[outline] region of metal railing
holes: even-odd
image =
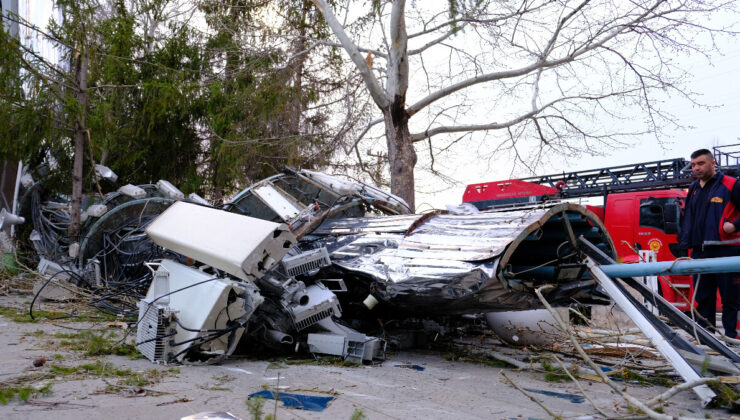
[[[615,192],[643,190],[659,188],[681,187],[687,185],[692,181],[690,173],[684,170],[690,163],[682,158],[672,159],[588,170],[526,178],[521,180],[560,189],[563,197],[576,197],[597,196]]]

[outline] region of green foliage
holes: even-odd
[[[50,370],[54,373],[58,375],[70,375],[78,372],[78,368],[74,367],[70,367],[58,365],[50,365]]]
[[[31,319],[27,311],[11,307],[0,307],[0,315],[9,319],[14,322],[19,323],[34,323],[38,320]]]
[[[263,420],[263,409],[265,402],[265,398],[247,398],[246,403],[249,412],[252,419],[257,420]]]
[[[677,384],[676,382],[666,375],[661,374],[648,376],[643,375],[628,369],[621,369],[616,376],[621,378],[628,382],[634,383],[645,386],[656,385],[671,387]]]
[[[16,387],[4,386],[0,388],[0,404],[5,405],[16,398],[24,402],[28,401],[31,396],[46,395],[51,393],[50,385],[47,384],[43,387],[38,389],[30,386],[22,386]]]
[[[700,372],[702,376],[707,376],[708,371],[711,360],[709,356],[706,356],[701,365]]]
[[[570,377],[559,369],[554,366],[547,360],[542,360],[540,364],[541,368],[545,371],[544,379],[549,382],[556,382],[558,383],[571,381]]]
[[[60,344],[73,350],[82,352],[88,356],[115,355],[127,356],[130,358],[138,358],[143,357],[134,345],[121,342],[115,338],[114,333],[96,333],[92,331],[85,331],[75,334],[56,334],[57,338],[66,338],[72,340],[62,340]]]
[[[318,89],[328,92],[338,89],[340,85],[326,80],[337,75],[331,68],[342,66],[338,54],[330,53],[324,57],[333,60],[333,65],[310,73],[307,66],[308,60],[305,53],[292,58],[286,65],[277,66],[293,53],[305,50],[310,41],[329,38],[329,33],[319,12],[309,0],[296,2],[280,1],[268,3],[252,0],[214,1],[204,1],[206,20],[214,29],[206,44],[208,56],[212,57],[209,68],[224,69],[210,76],[204,124],[210,130],[211,138],[205,160],[207,167],[206,175],[214,196],[219,197],[241,185],[274,174],[284,165],[308,168],[320,166],[327,163],[331,153],[315,153],[319,149],[334,150],[332,144],[322,135],[304,135],[324,131],[328,117],[320,114],[305,115],[305,109],[319,98]],[[282,36],[291,37],[296,40],[290,48],[281,50],[268,45],[252,49],[244,48],[243,39],[250,36],[249,30],[271,7],[285,11],[274,31]]]
[[[160,382],[164,376],[166,376],[168,372],[166,371],[155,369],[150,369],[142,373],[135,372],[137,373],[129,372],[124,375],[118,375],[121,376],[125,376],[121,382],[123,385],[134,386],[138,386],[140,387],[152,385]]]
[[[0,155],[14,160],[37,154],[52,123],[52,109],[47,100],[46,85],[42,80],[37,80],[35,72],[24,72],[27,68],[21,45],[17,39],[10,36],[3,25],[0,29],[0,124],[3,128],[0,132]],[[36,96],[27,97],[23,90],[24,83],[28,88],[30,93],[39,92]]]
[[[308,108],[343,88],[340,78],[343,71],[340,51],[332,47],[296,55],[317,40],[331,36],[321,16],[310,0],[265,2],[258,0],[206,0],[199,7],[208,26],[205,31],[191,29],[187,21],[167,20],[166,10],[175,0],[144,0],[131,9],[124,0],[114,0],[102,8],[97,0],[59,0],[62,20],[49,24],[47,40],[56,45],[62,55],[62,63],[49,62],[40,57],[32,57],[5,31],[0,32],[0,122],[6,129],[0,132],[0,155],[25,161],[33,168],[52,155],[60,168],[43,181],[48,190],[66,194],[70,193],[74,133],[85,131],[84,191],[97,190],[90,168],[104,159],[124,183],[142,184],[167,179],[187,193],[195,191],[219,199],[250,182],[273,174],[285,165],[310,168],[327,164],[337,143],[327,128],[328,112]],[[86,95],[74,94],[79,88],[83,60],[89,60]],[[274,7],[284,11],[276,25],[265,25],[261,23]],[[290,45],[274,46],[269,42],[277,36],[297,40]],[[149,24],[159,24],[159,31],[149,31]],[[101,183],[105,192],[115,187]]]
[[[10,319],[14,322],[21,323],[36,323],[40,319],[68,319],[78,322],[93,321],[116,320],[117,318],[113,315],[102,314],[99,312],[84,312],[73,315],[69,315],[61,312],[53,311],[49,311],[33,310],[34,318],[31,318],[27,308],[20,308],[0,306],[0,315]]]
[[[98,360],[92,363],[87,363],[72,367],[53,364],[49,366],[50,372],[57,376],[68,377],[75,379],[79,379],[88,376],[92,376],[106,378],[118,378],[120,385],[142,387],[159,383],[166,376],[170,375],[172,372],[168,370],[153,369],[149,369],[143,372],[135,372],[126,368],[119,368],[109,362]]]
[[[79,372],[91,374],[103,377],[124,377],[132,374],[131,369],[119,368],[115,367],[112,363],[100,361],[99,360],[92,363],[82,364],[78,366]]]
[[[718,395],[710,402],[709,407],[712,408],[721,408],[736,409],[740,404],[740,393],[736,389],[718,381],[713,381],[706,384]]]

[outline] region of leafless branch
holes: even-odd
[[[349,37],[345,31],[343,26],[338,22],[326,0],[311,0],[323,15],[327,23],[340,41],[341,44],[347,52],[361,75],[370,94],[377,105],[383,109],[388,107],[389,101],[378,81],[366,63],[364,58],[355,44]]]

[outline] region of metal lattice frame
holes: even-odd
[[[690,165],[688,161],[682,158],[671,159],[627,165],[557,174],[547,175],[521,179],[525,181],[561,189],[561,196],[565,198],[597,196],[615,192],[647,190],[659,188],[682,187],[691,183]]]

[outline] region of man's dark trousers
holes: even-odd
[[[698,304],[697,309],[698,313],[708,321],[713,328],[716,324],[716,290],[719,290],[722,306],[722,323],[726,336],[733,338],[737,336],[736,329],[738,313],[740,309],[740,283],[740,273],[722,273],[718,274],[708,274],[694,275],[693,279],[695,290],[695,300]],[[691,254],[691,259],[717,258],[740,255],[740,250],[734,246],[719,246],[705,249],[695,248]],[[700,326],[706,327],[706,323],[699,321]]]

